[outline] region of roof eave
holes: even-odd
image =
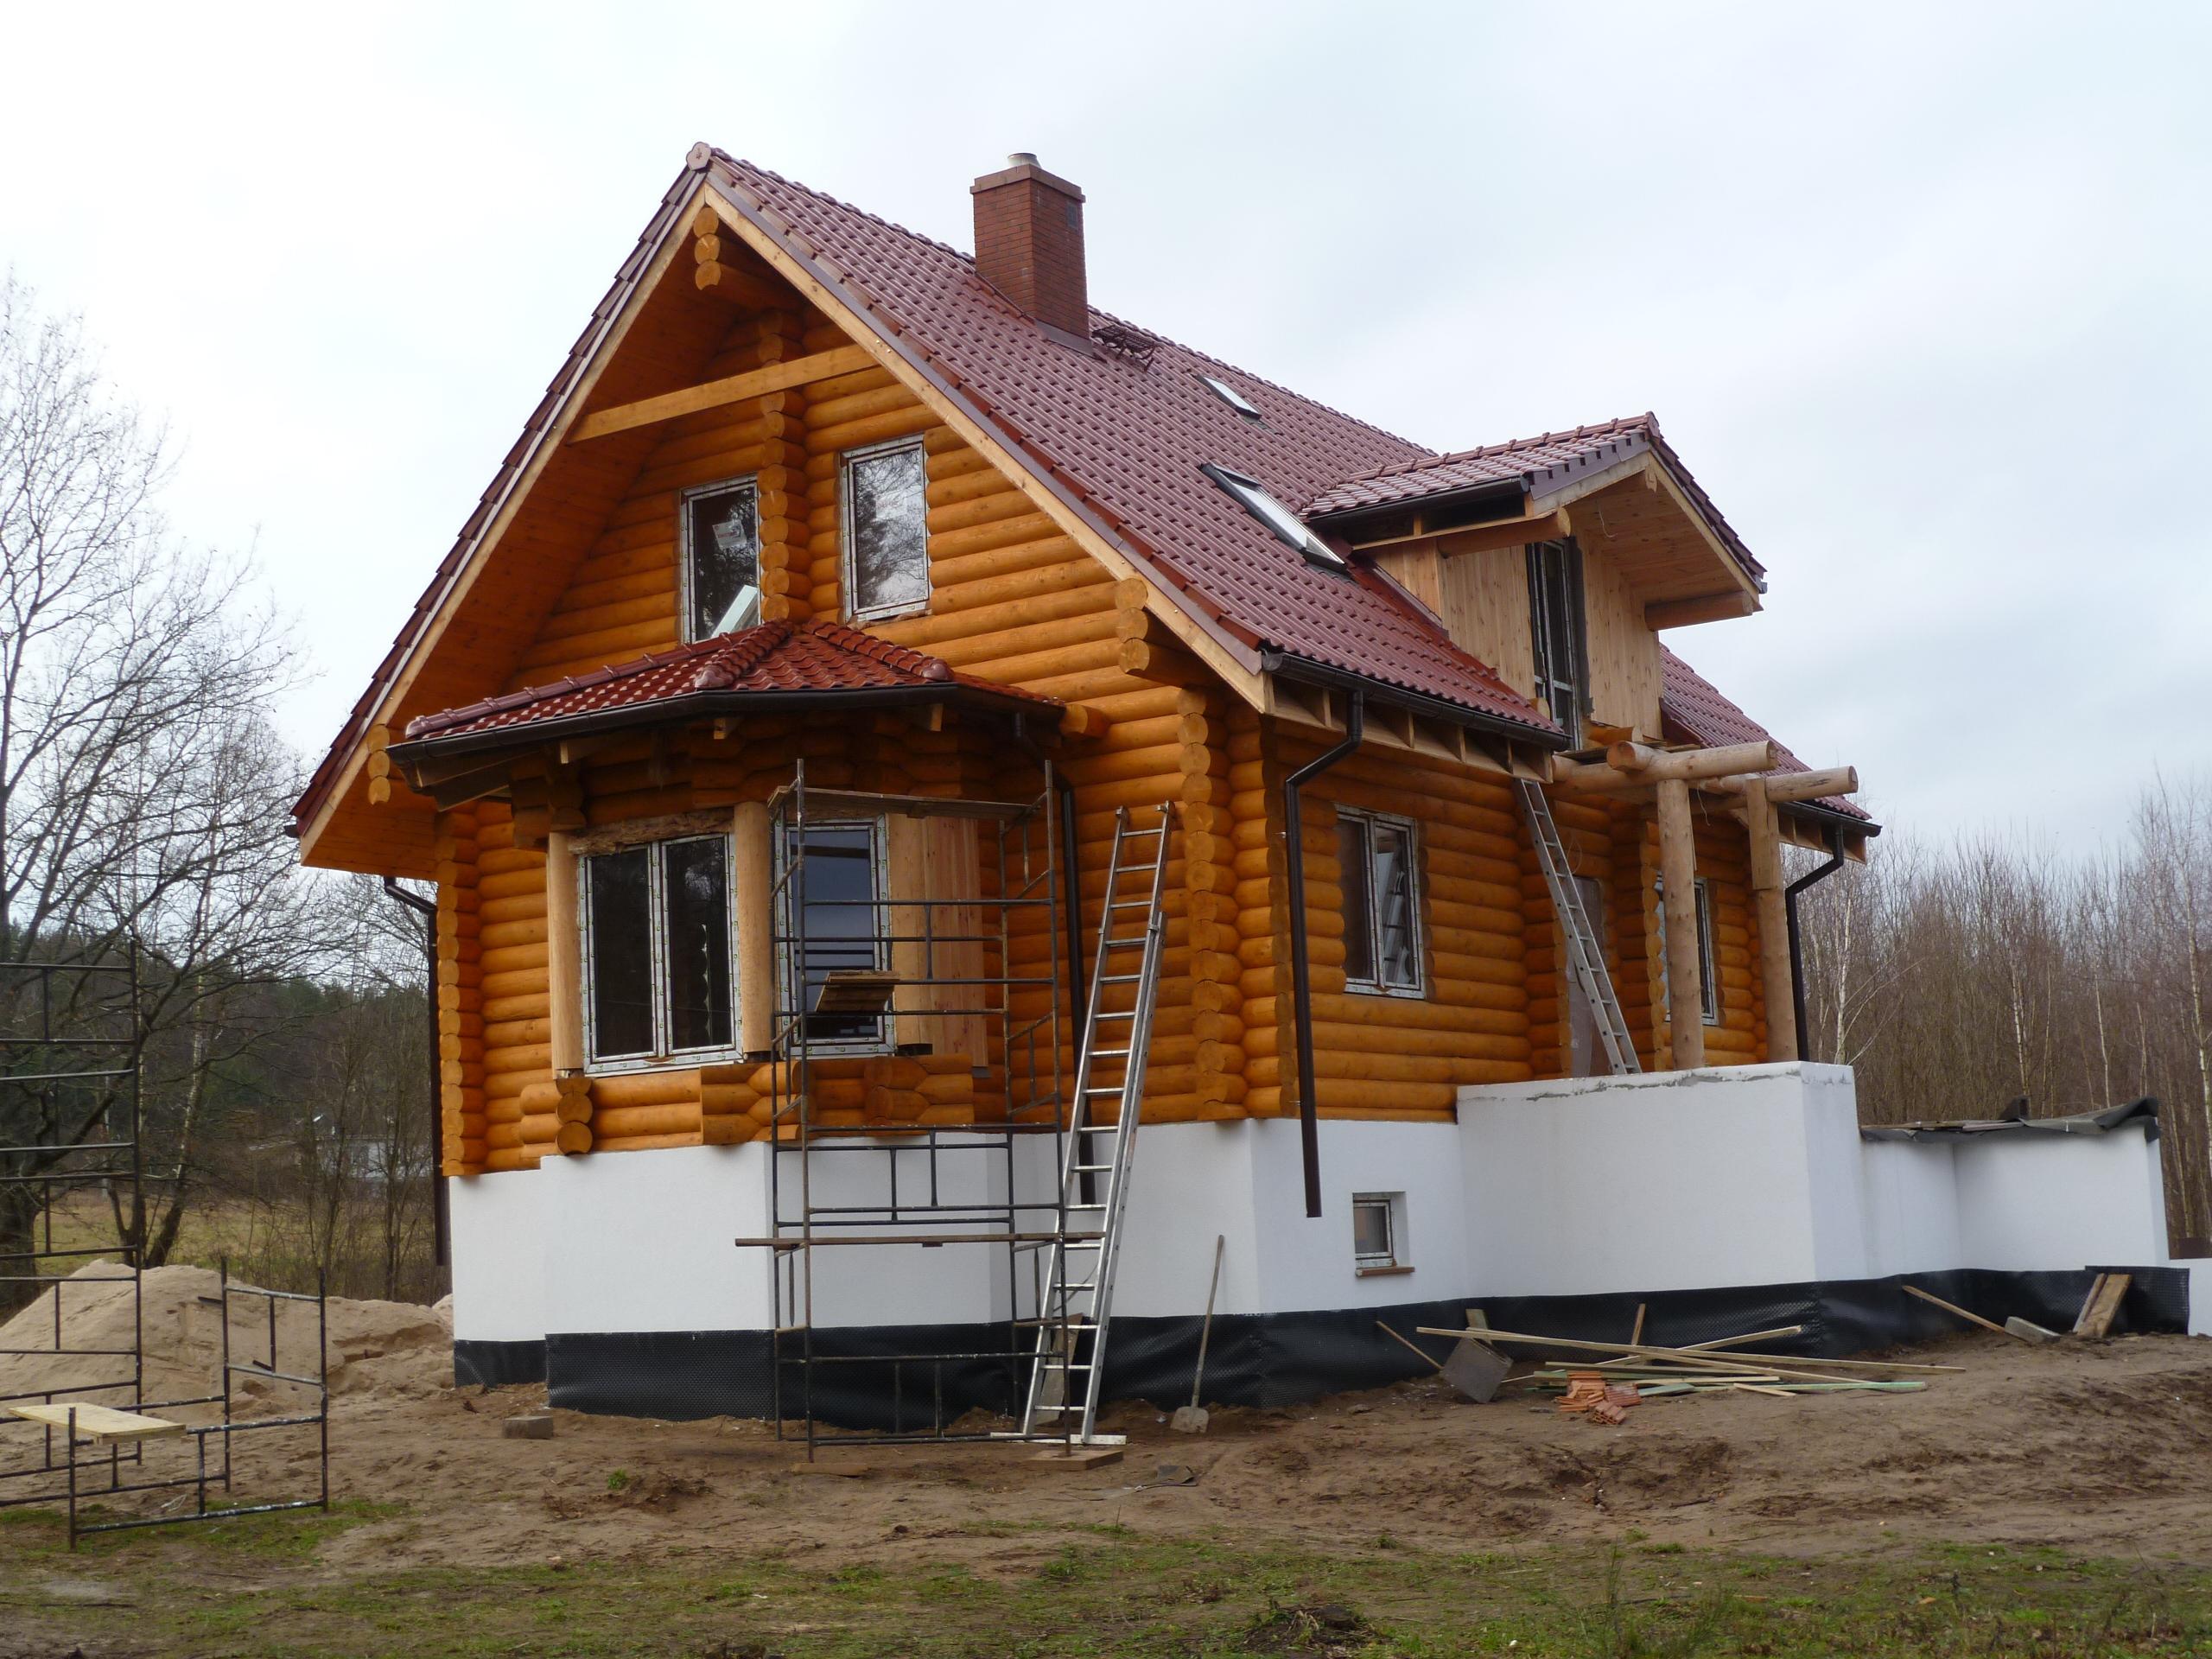
[[[1382,702],[1406,709],[1417,715],[1551,750],[1564,750],[1568,745],[1565,734],[1487,712],[1274,647],[1262,647],[1262,671],[1289,680],[1341,690],[1357,690]]]

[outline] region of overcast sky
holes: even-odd
[[[287,721],[302,747],[325,746],[694,142],[702,138],[960,247],[970,247],[969,180],[1023,149],[1085,188],[1092,302],[1430,446],[1452,449],[1649,409],[1771,575],[1764,614],[1672,633],[1674,646],[1813,764],[1855,763],[1882,817],[1920,831],[2020,827],[2084,851],[2120,834],[2139,785],[2212,766],[2212,564],[2205,558],[2207,407],[2212,407],[2212,7],[1628,5],[796,5],[61,8],[0,10],[14,72],[0,110],[0,258],[51,308],[80,312],[117,384],[168,421],[181,450],[171,515],[195,541],[252,548],[320,674]]]

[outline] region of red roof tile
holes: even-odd
[[[1758,722],[1670,650],[1662,645],[1663,667],[1662,714],[1669,740],[1712,747],[1768,741],[1776,742],[1778,771],[1803,772],[1811,769]],[[1814,804],[1872,823],[1871,816],[1846,797],[1824,798]]]
[[[1389,505],[1517,480],[1532,496],[1548,495],[1572,481],[1648,450],[1657,454],[1747,574],[1758,580],[1764,572],[1662,435],[1656,416],[1648,412],[1597,424],[1503,442],[1446,455],[1401,461],[1329,485],[1306,500],[1300,510],[1310,518]]]
[[[619,664],[416,719],[406,728],[409,741],[469,735],[620,709],[639,709],[705,693],[838,692],[953,688],[1058,709],[1058,700],[960,674],[941,659],[819,618],[799,623],[772,621]]]
[[[762,228],[842,292],[1001,433],[1041,475],[1091,515],[1197,616],[1250,653],[1267,647],[1423,694],[1547,735],[1556,728],[1387,582],[1364,573],[1354,579],[1316,569],[1199,471],[1209,461],[1255,478],[1286,503],[1300,500],[1346,474],[1432,456],[1416,445],[1094,309],[1093,328],[1114,331],[1119,349],[1078,350],[1048,335],[976,275],[970,257],[766,171],[715,152],[710,175]],[[1261,411],[1257,421],[1239,414],[1198,377],[1221,378]],[[1128,349],[1130,340],[1152,340],[1149,351]]]

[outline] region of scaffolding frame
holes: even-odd
[[[771,939],[775,989],[770,1048],[769,1236],[735,1242],[770,1251],[772,1311],[769,1348],[772,1410],[778,1440],[804,1438],[810,1460],[822,1446],[1006,1440],[1006,1431],[956,1431],[943,1388],[948,1367],[1003,1367],[1009,1406],[1023,1398],[1046,1300],[1045,1253],[1072,1236],[1058,1182],[1065,1133],[1058,802],[1053,764],[1043,757],[1040,792],[1017,802],[869,793],[810,785],[804,760],[771,798]],[[815,1252],[833,1247],[938,1248],[983,1246],[1004,1252],[988,1275],[1004,1297],[1003,1344],[825,1353],[816,1342]],[[824,1059],[899,1053],[898,1025],[980,1020],[987,1033],[982,1063],[1004,1092],[996,1119],[959,1124],[831,1122],[817,1104],[816,1069]],[[812,830],[895,816],[968,817],[995,829],[995,891],[973,896],[888,895],[879,882],[868,897],[837,900],[808,893],[806,868]],[[830,956],[867,956],[882,970],[902,952],[919,955],[918,983],[938,992],[973,992],[956,1007],[881,1008],[879,1040],[860,1046],[817,1033]],[[838,1430],[816,1414],[817,1376],[832,1366],[889,1370],[889,1430]],[[817,1178],[857,1158],[880,1166],[881,1201],[844,1204],[818,1196]],[[1042,965],[1018,972],[1012,954],[1017,918],[1041,918]],[[867,931],[810,938],[810,910],[864,915]],[[1051,1192],[1023,1195],[1021,1145],[1049,1139],[1051,1156],[1034,1160]],[[949,1188],[955,1160],[962,1173],[996,1174],[996,1195],[976,1199]],[[907,1378],[926,1372],[927,1422],[911,1414]],[[977,971],[941,971],[941,951],[983,956]],[[1068,1445],[1070,1431],[1011,1437]],[[1018,993],[1042,1001],[1018,1011]]]
[[[32,1088],[39,1103],[30,1141],[0,1133],[0,1185],[36,1192],[29,1248],[0,1251],[0,1285],[29,1288],[26,1306],[51,1293],[52,1346],[0,1346],[0,1360],[108,1361],[87,1368],[118,1374],[82,1376],[0,1395],[0,1444],[33,1442],[29,1461],[0,1465],[0,1509],[63,1503],[70,1547],[94,1534],[330,1505],[327,1291],[320,1274],[313,1295],[234,1283],[226,1257],[219,1263],[218,1294],[198,1299],[221,1319],[219,1373],[207,1394],[152,1401],[146,1397],[142,1238],[143,1173],[141,1139],[144,1031],[138,953],[134,944],[121,964],[0,961],[0,986],[34,984],[36,1014],[27,1032],[0,1025],[0,1089]],[[315,1497],[210,1505],[210,1490],[232,1491],[234,1440],[249,1433],[313,1426],[316,1429],[319,1491]],[[207,1408],[220,1414],[207,1423],[176,1423],[172,1433],[193,1449],[175,1468],[148,1452],[170,1438],[123,1440],[79,1426],[79,1408],[97,1405],[140,1416]],[[69,1339],[68,1294],[127,1281],[130,1335],[128,1347],[87,1345]],[[95,1183],[105,1188],[115,1237],[98,1243],[55,1248],[56,1203]],[[313,1409],[275,1417],[239,1417],[232,1385],[242,1376],[309,1389]],[[316,1361],[312,1376],[278,1368],[279,1304],[314,1305]],[[190,1488],[194,1502],[191,1511],[86,1521],[83,1506],[107,1497]],[[268,1360],[235,1359],[231,1338],[234,1307],[241,1299],[265,1308]],[[54,1106],[56,1090],[97,1087],[101,1097],[71,1135]],[[73,980],[65,1012],[92,1020],[92,1035],[56,1029],[56,986]],[[30,1421],[10,1414],[18,1404],[60,1408],[60,1423]],[[84,1280],[69,1265],[114,1258],[121,1271]],[[61,1060],[73,1052],[111,1063],[66,1066]],[[0,1001],[0,1012],[13,1017],[22,1009]]]

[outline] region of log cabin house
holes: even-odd
[[[1872,833],[1848,770],[1812,772],[1669,648],[1672,630],[1758,612],[1766,574],[1647,414],[1451,454],[1433,453],[1093,308],[1085,289],[1083,192],[1022,155],[973,183],[974,257],[702,145],[665,195],[296,805],[305,862],[435,883],[442,1161],[453,1211],[457,1357],[465,1378],[549,1378],[556,1402],[612,1409],[792,1414],[788,1337],[803,1327],[809,1360],[867,1361],[807,1392],[807,1414],[887,1425],[995,1401],[991,1354],[1023,1350],[1021,1270],[976,1241],[1067,1225],[1058,1165],[1030,1143],[1064,1127],[1089,1001],[1117,1007],[1096,970],[1116,824],[1166,810],[1158,975],[1129,1183],[1109,1393],[1180,1393],[1217,1234],[1226,1238],[1209,1382],[1215,1398],[1277,1399],[1402,1370],[1372,1315],[1400,1308],[1409,1325],[1484,1287],[1466,1252],[1459,1103],[1471,1088],[1789,1063],[1799,1052],[1783,846],[1858,858]],[[945,1247],[836,1252],[733,1245],[839,1225]],[[888,1357],[931,1352],[925,1384]],[[1573,969],[1580,931],[1599,980]]]

